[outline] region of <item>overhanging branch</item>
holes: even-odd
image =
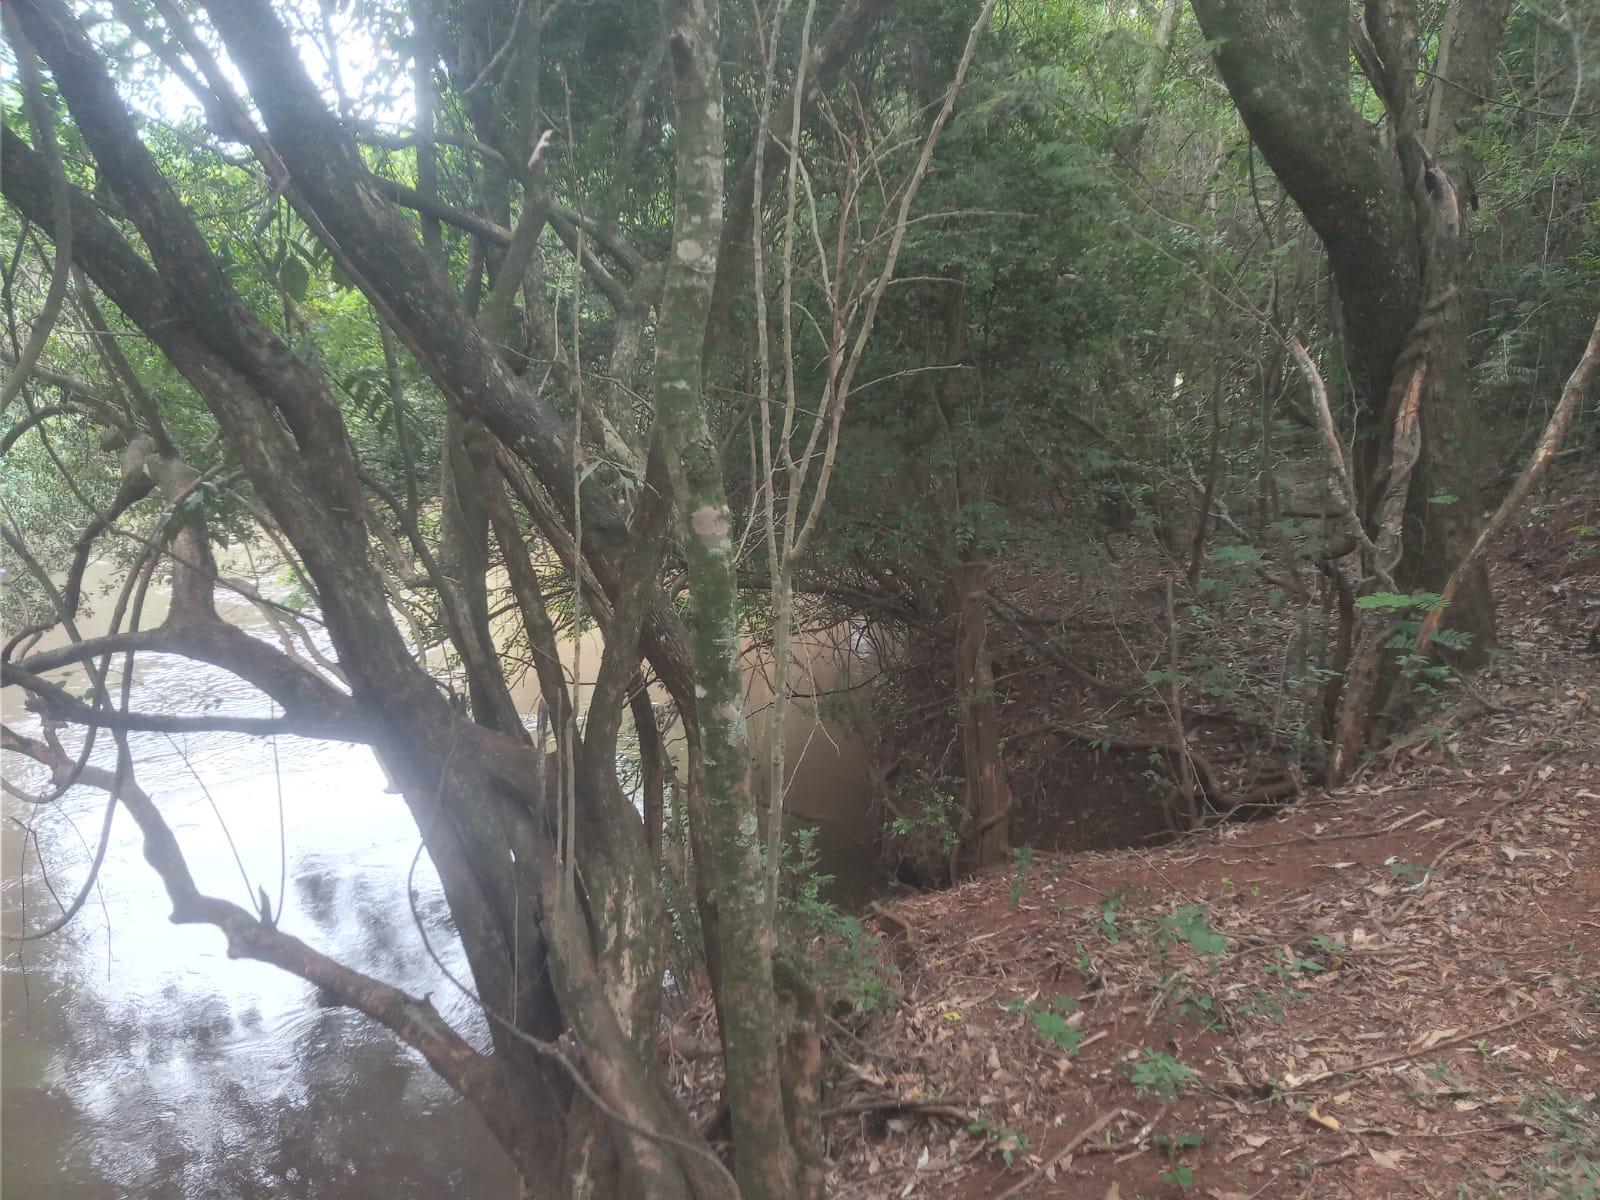
[[[319,987],[327,995],[377,1021],[418,1052],[453,1089],[475,1104],[489,1125],[504,1134],[511,1107],[495,1103],[504,1086],[498,1064],[477,1051],[445,1021],[426,997],[416,997],[334,960],[276,927],[274,913],[254,914],[236,904],[199,891],[174,834],[150,796],[130,777],[121,781],[120,799],[141,829],[146,859],[160,876],[172,904],[171,920],[177,924],[211,924],[225,934],[229,956],[267,962]],[[5,727],[0,732],[0,749],[21,755],[43,765],[55,776],[70,773],[75,765],[58,748]],[[90,765],[77,774],[78,783],[108,792],[119,787],[113,772]]]

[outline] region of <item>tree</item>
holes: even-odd
[[[535,1196],[814,1197],[822,1191],[822,994],[782,894],[784,746],[752,774],[740,655],[770,649],[776,724],[792,695],[786,645],[801,621],[885,629],[931,750],[885,720],[916,786],[967,800],[939,847],[949,870],[1005,860],[1013,798],[1061,784],[1057,770],[1018,771],[1015,684],[1096,701],[1096,730],[1031,721],[1032,731],[1153,754],[1180,781],[1194,818],[1227,800],[1185,730],[1219,716],[1298,764],[1317,679],[1339,675],[1334,774],[1400,711],[1392,635],[1416,603],[1449,601],[1420,637],[1482,651],[1493,631],[1476,518],[1493,406],[1556,369],[1594,288],[1594,143],[1580,128],[1583,72],[1529,33],[1539,16],[1501,2],[1447,8],[1437,40],[1403,0],[1370,4],[1354,26],[1344,6],[1195,0],[1199,31],[1177,4],[1024,6],[1008,14],[1001,53],[975,57],[995,1],[774,0],[766,6],[427,0],[304,9],[257,0],[110,0],[109,17],[52,0],[5,4],[20,93],[0,129],[5,461],[6,674],[44,719],[3,746],[49,769],[41,801],[87,786],[136,819],[180,921],[217,925],[235,953],[281,965],[394,1031],[481,1113]],[[289,934],[266,895],[251,910],[199,892],[128,738],[155,731],[289,733],[369,744],[405,797],[440,878],[490,1033],[477,1047],[420,999],[350,971]],[[655,1046],[668,978],[710,994],[722,1037],[732,1172],[665,1081]],[[144,654],[178,654],[232,671],[272,699],[272,717],[137,711],[124,681]],[[1136,596],[1112,615],[1127,684],[1079,653],[1088,626],[1056,602],[1078,579],[1122,565],[1175,580],[1153,624]],[[220,575],[218,545],[268,540],[296,582],[276,599]],[[85,573],[97,558],[120,572],[109,633],[81,637]],[[215,600],[240,587],[279,635],[273,646],[227,623]],[[1288,473],[1337,475],[1337,511],[1296,512]],[[564,640],[595,628],[605,643],[591,686],[562,670]],[[1251,612],[1219,598],[1227,571],[1273,585]],[[1536,461],[1583,420],[1578,374]],[[145,600],[170,570],[172,615],[147,628]],[[176,80],[199,115],[146,110]],[[539,710],[519,711],[513,684],[523,668],[538,678]],[[59,927],[88,901],[93,873],[63,908],[29,937]],[[89,669],[84,697],[50,682],[69,663]],[[1319,309],[1321,251],[1332,268],[1336,304]],[[1283,657],[1231,662],[1282,633]],[[1122,738],[1104,719],[1166,723]],[[1216,68],[1238,110],[1214,104]],[[39,649],[58,624],[72,644]]]
[[[1438,590],[1472,541],[1480,519],[1479,464],[1465,460],[1463,442],[1471,404],[1465,392],[1466,325],[1461,312],[1460,239],[1465,213],[1447,151],[1470,115],[1503,30],[1509,5],[1496,2],[1450,20],[1441,76],[1425,127],[1415,97],[1419,39],[1415,7],[1408,3],[1368,3],[1359,22],[1342,5],[1292,4],[1270,19],[1262,6],[1230,0],[1195,0],[1195,13],[1215,50],[1216,64],[1253,139],[1323,242],[1337,283],[1357,422],[1356,492],[1376,557],[1363,564],[1364,588],[1386,581],[1405,591]],[[1334,751],[1334,774],[1349,769],[1384,698],[1388,623],[1379,612],[1364,621],[1343,687]],[[1493,604],[1486,571],[1479,568],[1452,604],[1451,625],[1472,636],[1475,655],[1493,640]],[[1390,140],[1384,144],[1352,104],[1347,70],[1352,53],[1382,107]],[[1429,504],[1447,478],[1457,499],[1448,505]]]
[[[745,737],[733,529],[705,374],[714,289],[742,264],[725,268],[726,76],[741,78],[716,0],[666,0],[657,25],[613,13],[476,3],[377,13],[412,54],[416,126],[396,135],[373,122],[343,87],[330,11],[314,29],[332,63],[325,89],[306,69],[291,18],[261,0],[215,0],[199,22],[162,3],[156,28],[130,3],[117,20],[193,91],[210,124],[201,153],[242,143],[252,160],[223,158],[266,192],[248,242],[287,228],[265,278],[243,271],[185,203],[177,182],[186,158],[153,150],[113,71],[115,54],[58,0],[7,5],[8,28],[24,67],[32,144],[7,124],[2,173],[7,202],[56,244],[56,277],[81,267],[75,298],[87,313],[104,298],[157,348],[200,404],[196,435],[177,437],[130,364],[112,364],[115,392],[87,386],[71,413],[107,425],[132,448],[115,501],[93,513],[63,592],[11,527],[5,540],[51,600],[39,625],[7,644],[6,673],[50,719],[43,739],[7,732],[6,749],[48,765],[57,788],[99,786],[135,817],[180,921],[216,924],[234,954],[277,963],[392,1029],[479,1110],[535,1196],[820,1196],[819,1006],[803,973],[778,961]],[[198,892],[156,804],[138,788],[128,731],[284,730],[369,743],[405,797],[440,876],[491,1031],[492,1053],[476,1050],[421,1000],[343,968],[278,928],[267,899],[256,914]],[[641,752],[661,753],[644,671],[668,693],[687,737],[686,815],[705,964],[720,1020],[735,1152],[731,1176],[662,1081],[655,1051],[670,925],[658,873],[661,796],[637,812],[618,779],[619,736],[631,711]],[[337,660],[317,666],[251,638],[216,614],[213,539],[241,507],[291,553]],[[187,654],[249,679],[283,710],[274,719],[155,717],[99,691],[82,702],[42,678],[63,663],[88,662],[103,682],[112,655]],[[73,620],[84,563],[107,527],[151,494],[159,499],[108,634],[47,653],[30,650],[37,629]],[[847,0],[815,41],[773,43],[761,76],[798,130],[869,31],[879,4]],[[354,287],[370,308],[382,355],[339,378],[305,311]],[[533,731],[518,714],[489,624],[488,567],[498,561],[545,706]],[[597,623],[606,642],[585,706],[559,668],[559,601]],[[138,627],[152,570],[174,563],[172,615],[154,629]],[[402,630],[448,645],[465,688],[441,687]],[[23,389],[62,302],[55,283],[6,397]],[[943,117],[916,132],[922,154],[892,225],[898,242]],[[72,155],[55,152],[55,122],[35,54],[71,115]],[[119,744],[115,772],[86,765],[99,729]],[[764,124],[743,156],[745,181],[763,179]],[[685,565],[686,619],[667,588],[669,557]],[[425,441],[417,393],[440,406],[436,446]],[[62,417],[31,407],[7,444]],[[56,724],[88,728],[76,755],[55,737]],[[564,56],[581,52],[602,69],[568,73]],[[994,6],[990,1],[968,36],[963,69]],[[547,255],[569,255],[571,273],[552,273]],[[859,345],[833,405],[842,410]],[[249,89],[234,93],[223,53]]]

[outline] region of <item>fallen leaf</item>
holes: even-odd
[[[1342,1126],[1336,1117],[1322,1115],[1314,1104],[1305,1114],[1308,1121],[1332,1132],[1341,1132]]]

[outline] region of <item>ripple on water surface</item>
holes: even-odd
[[[503,1197],[515,1194],[506,1161],[476,1119],[416,1056],[359,1014],[320,1005],[315,988],[272,967],[228,959],[217,930],[171,925],[161,883],[143,860],[136,829],[124,814],[115,821],[98,891],[71,927],[6,958],[0,991],[4,1011],[2,1120],[6,1195],[36,1200],[208,1200],[231,1198]],[[405,897],[406,875],[417,846],[416,826],[366,749],[286,737],[273,741],[233,734],[186,739],[138,733],[132,739],[140,780],[176,830],[200,887],[254,909],[257,886],[277,902],[282,882],[284,928],[351,965],[434,1000],[476,1042],[485,1037],[470,1008],[424,951]],[[63,899],[79,888],[104,811],[102,796],[77,791],[46,812],[6,799],[6,814],[34,822],[24,868],[22,839],[8,819],[0,899],[7,928],[36,927],[56,911],[39,860]],[[150,658],[134,679],[133,706],[148,711],[220,711],[265,716],[259,695],[226,674],[177,659]],[[430,939],[463,974],[435,877],[424,858],[416,877]],[[42,777],[19,772],[15,783],[42,790]],[[113,749],[103,742],[93,760],[110,767]],[[279,792],[287,854],[280,857]],[[32,734],[37,722],[7,716]]]

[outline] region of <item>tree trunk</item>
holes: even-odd
[[[1363,520],[1379,543],[1395,479],[1405,479],[1404,515],[1386,562],[1369,565],[1368,590],[1387,574],[1401,590],[1439,591],[1474,538],[1482,516],[1470,431],[1472,422],[1459,258],[1460,211],[1447,165],[1427,159],[1414,116],[1415,19],[1406,0],[1367,6],[1365,27],[1349,21],[1346,7],[1309,0],[1193,0],[1194,10],[1214,50],[1218,69],[1252,137],[1327,249],[1339,295],[1345,344],[1356,392],[1356,490]],[[1334,761],[1349,765],[1398,673],[1373,619],[1363,619],[1340,705],[1362,710],[1340,714]],[[1452,18],[1445,34],[1445,63],[1470,74],[1480,96],[1504,27],[1506,4],[1494,1]],[[1479,573],[1464,590],[1453,624],[1471,635],[1475,655],[1493,643],[1493,605],[1486,574]],[[1392,145],[1383,145],[1351,103],[1348,72],[1353,51],[1387,109]],[[1474,101],[1464,89],[1435,81],[1434,140],[1462,126]],[[1395,438],[1414,383],[1420,387],[1412,430],[1420,445],[1416,461],[1402,463]]]
[[[966,556],[954,568],[951,583],[955,611],[954,654],[958,708],[961,727],[967,810],[974,824],[974,849],[978,867],[1002,865],[1008,858],[1013,804],[1003,760],[997,699],[990,656],[987,645],[987,594],[988,562],[980,557]]]
[[[969,368],[964,305],[964,282],[958,277],[936,289],[943,335],[942,370],[936,388],[937,409],[954,466],[950,487],[949,606],[952,616],[954,681],[962,740],[966,809],[973,824],[973,851],[979,868],[1005,863],[1009,853],[1013,802],[1002,755],[999,707],[987,637],[989,562],[972,531],[963,527],[982,499],[983,479],[962,437],[957,402],[963,375]]]
[[[687,563],[700,747],[701,808],[716,906],[719,1010],[735,1151],[735,1172],[744,1200],[787,1200],[796,1195],[796,1159],[785,1122],[771,928],[765,913],[766,880],[753,789],[739,665],[740,642],[737,615],[737,566],[718,443],[709,429],[702,403],[702,354],[723,219],[724,118],[718,48],[717,0],[665,0],[664,9],[676,95],[677,185],[672,250],[665,274],[656,339],[656,411],[668,462]]]
[[[1425,417],[1425,440],[1430,447],[1415,494],[1420,509],[1421,543],[1419,577],[1437,591],[1470,550],[1481,527],[1487,471],[1496,461],[1480,407],[1472,402],[1470,334],[1483,325],[1483,292],[1474,283],[1470,241],[1463,230],[1458,302],[1451,328],[1441,332],[1441,364],[1448,373]],[[1477,209],[1476,178],[1480,168],[1471,140],[1481,118],[1482,102],[1494,85],[1494,66],[1511,5],[1509,0],[1458,1],[1447,6],[1430,88],[1423,143],[1456,188],[1464,226]],[[1448,617],[1449,627],[1472,634],[1472,642],[1452,659],[1462,666],[1480,665],[1495,640],[1494,603],[1486,562],[1473,565],[1461,583]]]
[[[1120,154],[1131,163],[1136,161],[1155,109],[1156,96],[1165,79],[1184,5],[1182,0],[1162,0],[1154,35],[1154,41],[1135,88],[1132,121],[1119,136],[1117,147]]]

